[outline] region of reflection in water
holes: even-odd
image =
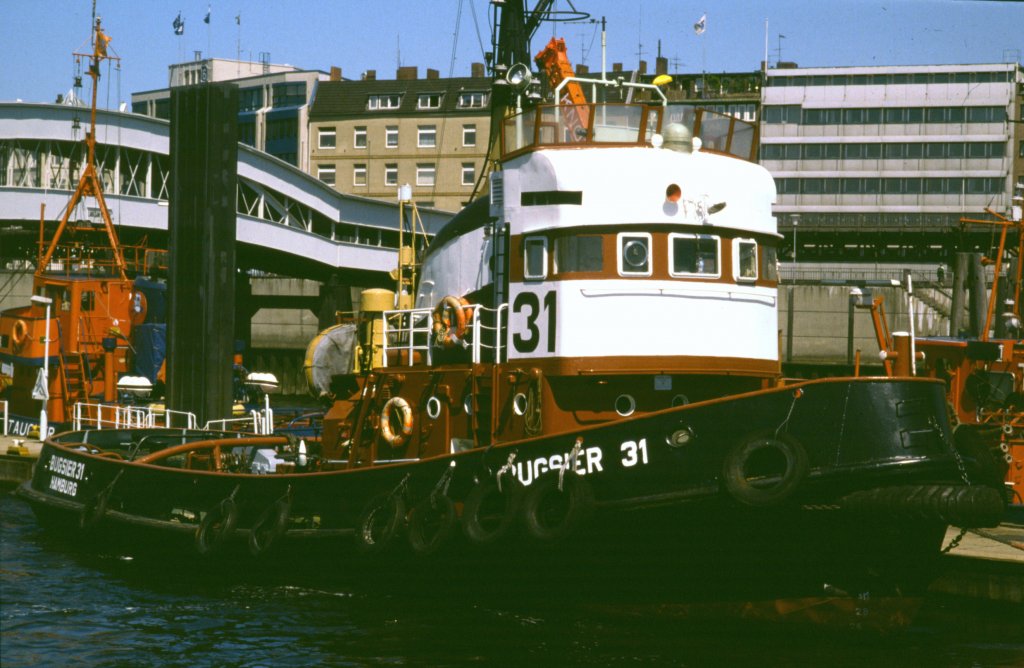
[[[417,665],[760,665],[1019,665],[1024,662],[1024,616],[1019,608],[928,596],[923,599],[821,597],[780,601],[715,601],[713,596],[687,601],[647,589],[631,595],[630,580],[608,573],[538,579],[542,586],[502,586],[502,574],[480,563],[481,577],[453,580],[399,561],[371,578],[347,574],[340,563],[329,580],[319,573],[278,567],[206,568],[201,563],[155,565],[113,555],[76,554],[38,530],[27,506],[11,496],[0,497],[2,665],[220,665],[247,666],[412,664]],[[883,634],[874,622],[890,614],[894,623],[916,612],[910,626]],[[802,623],[814,617],[833,623],[823,627]]]

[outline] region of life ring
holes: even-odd
[[[380,553],[387,549],[394,541],[399,533],[406,515],[405,503],[399,494],[390,493],[376,497],[367,504],[360,516],[355,531],[355,539],[357,547],[362,553]]]
[[[771,432],[754,435],[735,445],[726,455],[723,467],[723,479],[726,490],[736,501],[751,506],[769,506],[778,504],[794,493],[807,475],[809,465],[806,451],[799,443],[786,435],[775,435]]]
[[[430,496],[414,506],[409,515],[408,526],[408,538],[410,546],[414,553],[424,556],[436,553],[448,542],[457,524],[457,515],[454,503],[450,498],[442,494],[431,494]]]
[[[381,412],[379,429],[381,438],[390,446],[397,447],[403,444],[412,433],[413,427],[413,415],[412,410],[407,401],[400,397],[392,397],[385,404]],[[401,420],[401,430],[396,433],[391,423],[391,409],[397,409]]]
[[[595,504],[589,483],[579,475],[568,473],[562,477],[561,489],[559,489],[559,477],[556,473],[543,476],[528,488],[523,503],[522,517],[527,535],[535,540],[547,543],[558,541],[571,535],[591,517]]]
[[[472,318],[473,308],[468,308],[469,302],[465,299],[448,295],[441,300],[435,308],[432,314],[433,323],[432,328],[437,344],[450,349],[462,342],[467,330],[467,323]],[[454,325],[445,314],[446,309],[452,312],[455,319]]]
[[[462,519],[463,534],[472,542],[481,545],[490,545],[498,542],[510,533],[515,526],[518,510],[522,501],[523,485],[516,478],[507,478],[500,489],[495,481],[487,481],[477,485],[469,493],[464,501]]]
[[[205,555],[218,548],[233,531],[238,517],[238,507],[234,500],[229,497],[221,501],[207,512],[200,523],[195,536],[196,549],[199,553]]]
[[[285,533],[290,513],[291,502],[285,498],[281,498],[265,510],[253,525],[250,531],[249,542],[249,549],[254,556],[258,556],[268,550],[275,541]]]
[[[28,338],[28,325],[24,320],[19,319],[14,322],[11,334],[11,339],[14,350],[20,350],[21,348]]]

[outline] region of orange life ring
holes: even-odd
[[[26,322],[21,319],[17,319],[12,328],[11,338],[14,349],[19,350],[28,338],[28,327]]]
[[[413,427],[413,415],[412,410],[407,401],[400,397],[393,397],[387,401],[382,409],[379,428],[381,437],[389,446],[396,447],[402,445],[412,433]],[[397,409],[401,420],[401,430],[397,433],[392,428],[390,416],[392,409]]]
[[[449,348],[453,347],[462,340],[466,333],[468,321],[472,318],[473,309],[468,307],[470,303],[465,299],[450,295],[443,298],[434,310],[432,315],[433,321],[433,331],[439,344]],[[454,325],[444,312],[448,310],[454,314],[455,321]]]

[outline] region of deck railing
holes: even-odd
[[[152,428],[157,427],[195,429],[198,425],[195,413],[150,407],[138,407],[78,402],[73,408],[72,428],[76,431],[88,428],[100,429],[113,428]]]
[[[384,315],[383,346],[383,366],[405,365],[410,366],[419,363],[432,364],[433,352],[436,347],[433,330],[433,308],[426,308],[386,311]],[[503,342],[508,306],[504,303],[496,309],[473,304],[462,307],[467,312],[472,310],[472,317],[467,325],[466,333],[458,345],[470,352],[472,363],[479,363],[484,360],[503,361],[505,353]]]

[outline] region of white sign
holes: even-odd
[[[49,398],[48,384],[46,375],[44,369],[40,368],[36,380],[31,396],[36,400],[48,400]]]

